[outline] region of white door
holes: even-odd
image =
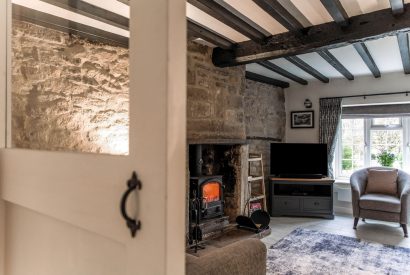
[[[11,275],[64,275],[180,274],[184,274],[185,214],[185,165],[186,45],[185,0],[131,0],[130,79],[130,133],[129,156],[121,156],[39,151],[7,148],[0,150],[0,274]],[[6,15],[10,15],[10,4],[3,0],[0,4],[0,95],[1,143],[5,142],[4,113],[6,82],[5,72],[7,36]],[[127,187],[127,181],[135,170],[142,183],[142,189],[130,195],[127,205],[128,215],[141,221],[141,228],[133,239],[120,212],[120,200]]]

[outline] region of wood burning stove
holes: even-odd
[[[200,221],[205,219],[209,219],[222,216],[224,212],[223,191],[223,187],[222,176],[199,176],[195,177],[190,177],[190,198],[193,203],[191,204],[198,206],[190,208],[192,219]]]
[[[195,145],[190,145],[190,163],[189,168],[191,176],[190,178],[189,195],[189,243],[191,244],[195,241],[194,249],[196,251],[202,247],[199,243],[202,239],[204,235],[211,232],[217,228],[222,229],[225,223],[228,223],[228,218],[224,219],[224,193],[223,176],[210,169],[206,169],[204,163],[202,156],[202,145],[199,144]]]

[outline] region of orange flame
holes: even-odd
[[[203,197],[207,203],[216,201],[220,200],[220,184],[216,182],[209,182],[211,183],[206,183],[203,187]]]

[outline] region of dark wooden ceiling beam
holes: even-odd
[[[194,37],[200,38],[206,41],[211,43],[216,46],[226,49],[230,49],[234,46],[234,42],[223,36],[205,27],[198,23],[191,20],[192,19],[187,19],[187,25],[189,34]]]
[[[329,83],[329,78],[325,76],[315,69],[298,57],[296,56],[292,56],[294,57],[285,57],[286,61],[287,60],[307,73],[311,75],[324,83]]]
[[[249,38],[255,41],[260,42],[264,41],[266,37],[266,34],[262,32],[244,19],[240,17],[235,14],[237,11],[234,12],[232,7],[225,5],[220,5],[217,1],[211,0],[188,0],[189,3],[213,17],[232,28]]]
[[[129,28],[129,18],[123,16],[88,3],[84,1],[80,0],[43,0],[41,1],[46,2],[73,12],[78,13],[83,15],[108,24],[113,25],[120,28],[128,30]]]
[[[392,11],[392,12],[394,15],[398,15],[404,12],[404,5],[403,0],[390,0],[390,4]]]
[[[287,88],[290,86],[288,82],[286,82],[268,77],[254,73],[247,71],[246,70],[245,75],[246,79],[248,79],[259,82],[267,84],[272,85],[283,88]]]
[[[272,60],[280,57],[291,56],[325,49],[329,49],[377,39],[403,32],[410,32],[410,12],[405,12],[399,16],[393,16],[390,8],[356,16],[349,18],[350,23],[347,27],[341,28],[336,22],[330,22],[323,24],[313,26],[307,29],[305,34],[290,32],[274,35],[268,39],[266,44],[259,44],[252,41],[247,41],[239,43],[235,49],[229,50],[214,49],[213,58],[214,64],[221,67],[252,63],[262,60]],[[409,10],[410,4],[405,4],[405,10]]]
[[[321,0],[321,2],[331,16],[334,20],[334,21],[342,26],[347,26],[349,23],[349,19],[348,15],[346,11],[339,0]]]
[[[283,26],[290,31],[298,31],[302,29],[303,29],[303,25],[291,14],[276,0],[253,0],[254,2]]]
[[[326,50],[318,51],[318,54],[324,59],[339,72],[346,78],[349,80],[354,80],[354,76],[338,61],[336,57],[327,50],[325,49]]]
[[[381,76],[380,70],[378,68],[373,58],[364,43],[358,43],[354,44],[354,47],[366,65],[372,73],[375,78],[380,78]]]
[[[88,40],[128,48],[129,44],[129,38],[103,30],[86,25],[49,14],[45,13],[22,6],[16,4],[12,4],[13,19],[24,21],[55,30],[88,39]]]
[[[303,85],[307,85],[308,83],[306,80],[299,77],[283,69],[276,65],[271,62],[267,61],[261,61],[256,63],[267,69],[279,74],[296,82]]]
[[[397,38],[400,51],[404,72],[406,74],[410,74],[410,61],[409,42],[407,33],[399,33],[398,35],[397,33]]]

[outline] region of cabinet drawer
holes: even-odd
[[[300,210],[300,200],[297,198],[280,198],[274,197],[273,200],[273,206],[275,211],[288,212],[299,212]]]
[[[311,198],[305,198],[307,199],[303,199],[303,210],[306,211],[313,211],[330,212],[331,210],[331,200],[329,199],[314,198],[310,199]]]

